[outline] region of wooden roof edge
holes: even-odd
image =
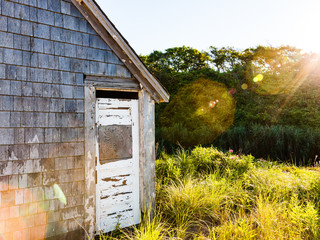
[[[72,0],[73,4],[79,9],[80,5],[85,4],[88,9],[92,14],[108,33],[112,36],[113,40],[117,43],[123,52],[128,58],[131,63],[138,69],[145,80],[151,85],[155,92],[150,92],[151,96],[153,96],[157,102],[168,102],[170,97],[168,93],[158,80],[153,76],[137,54],[132,48],[126,40],[116,28],[114,25],[108,18],[99,6],[94,0]],[[147,91],[152,91],[149,86],[144,86],[146,81],[140,81],[141,85],[145,87]],[[126,62],[122,59],[124,63],[126,66]],[[99,31],[98,34],[102,34]],[[154,96],[156,93],[157,97]],[[139,77],[136,78],[139,80]]]

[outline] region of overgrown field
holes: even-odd
[[[141,225],[131,231],[121,230],[112,234],[106,238],[127,239],[146,239],[150,240],[163,239],[263,239],[320,239],[320,173],[318,168],[306,168],[284,165],[255,159],[251,156],[242,156],[234,155],[231,150],[227,153],[221,152],[214,148],[197,147],[190,152],[179,149],[175,155],[163,155],[156,161],[157,183],[157,189],[156,212],[153,221],[146,215]]]

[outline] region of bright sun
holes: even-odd
[[[292,32],[291,39],[288,40],[290,45],[295,46],[309,52],[311,51],[316,53],[320,53],[320,33],[319,29],[320,17],[319,11],[320,7],[320,0],[313,1],[307,0],[299,3],[301,5],[301,9],[300,13],[294,20],[291,28]]]

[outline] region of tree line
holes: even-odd
[[[240,50],[230,47],[210,47],[208,51],[200,51],[190,47],[183,46],[168,49],[164,51],[154,51],[148,55],[140,57],[153,74],[158,78],[171,95],[171,100],[169,104],[161,104],[156,107],[156,138],[161,150],[163,146],[169,151],[179,145],[190,147],[198,145],[213,145],[227,150],[231,148],[241,153],[251,153],[258,157],[269,157],[283,161],[292,160],[298,162],[311,163],[320,153],[320,126],[320,57],[316,54],[303,52],[295,47],[285,46],[278,47],[262,46]]]

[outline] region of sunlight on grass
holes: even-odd
[[[224,153],[214,148],[198,147],[189,152],[180,148],[175,155],[167,155],[163,153],[156,163],[157,177],[157,193],[155,217],[151,218],[149,213],[144,217],[140,225],[128,230],[118,230],[118,235],[113,234],[100,239],[139,239],[143,240],[164,239],[199,239],[239,240],[258,239],[265,240],[291,239],[295,240],[302,239],[320,239],[319,225],[320,197],[320,172],[313,169],[304,168],[274,163],[263,160],[257,160],[250,156],[241,156],[233,155],[233,151]]]

